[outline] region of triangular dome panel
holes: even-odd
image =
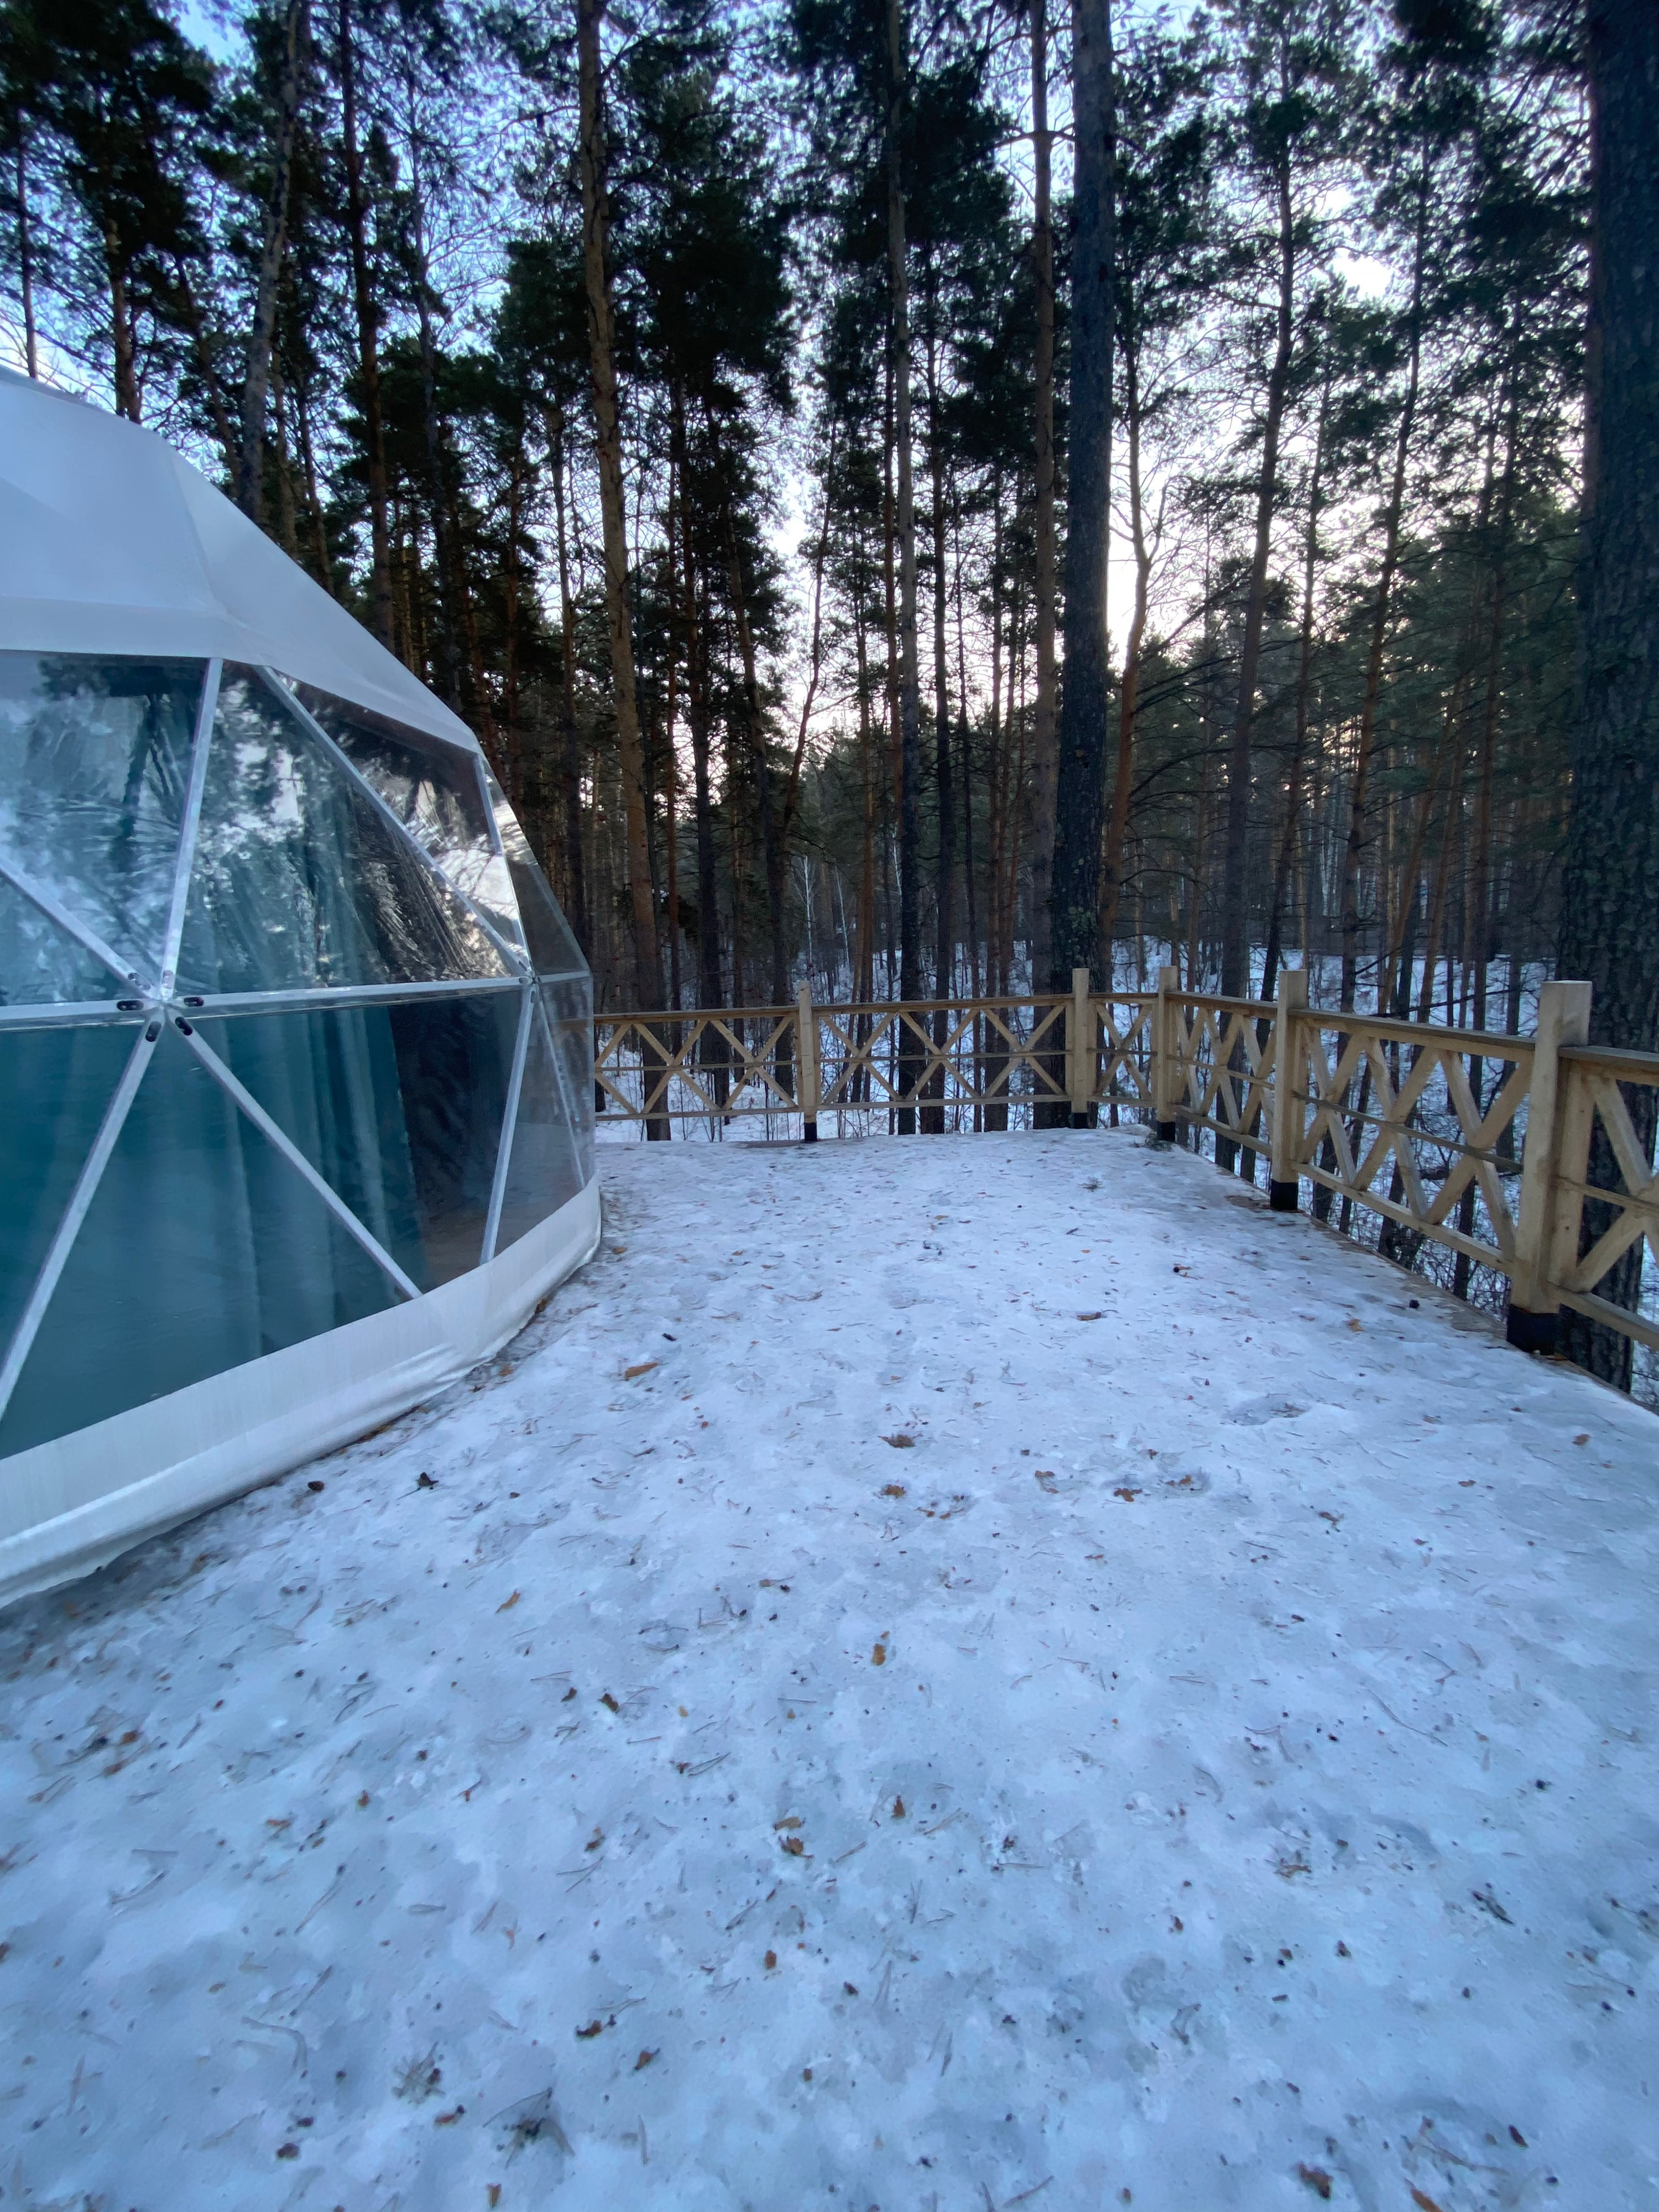
[[[337,1009],[319,1007],[197,1022],[197,1030],[304,1157],[423,1292],[478,1265],[490,1200],[522,996],[511,991]]]
[[[586,1182],[580,1139],[543,1019],[533,1019],[521,1085],[496,1241],[496,1250],[504,1250],[577,1194]]]
[[[266,680],[252,670],[226,667],[212,735],[179,972],[181,991],[212,994],[500,977],[514,972],[483,926]]]
[[[138,1033],[134,1027],[84,1026],[6,1033],[0,1040],[0,1358],[3,1357],[64,1216]]]
[[[198,661],[116,659],[88,653],[0,653],[0,851],[146,979],[158,975],[172,897],[205,664]]]
[[[398,1295],[383,1271],[343,1228],[301,1175],[237,1108],[171,1029],[163,1031],[0,1424],[0,1456],[24,1449],[395,1304]]]
[[[109,1001],[131,993],[133,987],[111,971],[97,956],[46,915],[37,904],[0,874],[0,1005],[15,1006]]]
[[[509,939],[513,939],[515,908],[507,864],[494,848],[477,755],[304,685],[297,685],[296,696],[439,868]]]

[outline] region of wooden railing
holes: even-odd
[[[647,1123],[656,1134],[760,1115],[815,1141],[821,1118],[834,1115],[838,1133],[1009,1127],[1140,1116],[1163,1141],[1185,1135],[1254,1179],[1264,1166],[1273,1207],[1310,1210],[1347,1228],[1357,1209],[1377,1218],[1381,1249],[1408,1263],[1430,1243],[1507,1279],[1509,1335],[1530,1350],[1551,1348],[1563,1306],[1659,1351],[1659,1321],[1631,1306],[1633,1252],[1659,1256],[1659,1183],[1652,1158],[1659,1103],[1659,1057],[1589,1047],[1589,986],[1545,983],[1534,1036],[1484,1033],[1307,1005],[1304,971],[1284,971],[1273,1002],[1192,993],[1166,968],[1155,992],[1094,993],[1079,969],[1071,994],[815,1007],[803,989],[794,1007],[604,1016],[597,1020],[595,1078],[602,1122]],[[1603,1294],[1617,1273],[1620,1303]]]

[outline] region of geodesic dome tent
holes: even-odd
[[[385,1421],[495,1350],[597,1243],[600,1214],[592,1170],[591,981],[577,945],[472,735],[418,681],[158,437],[91,407],[0,371],[0,1601],[84,1571],[149,1534]]]

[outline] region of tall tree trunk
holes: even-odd
[[[333,596],[337,596],[327,538],[326,521],[319,494],[311,422],[311,411],[305,384],[295,387],[295,416],[304,478],[307,515],[311,528],[317,580]]]
[[[1304,546],[1303,578],[1294,731],[1286,779],[1285,818],[1271,893],[1261,994],[1264,1000],[1274,998],[1282,949],[1283,918],[1297,848],[1304,766],[1307,757],[1315,635],[1315,588],[1332,381],[1332,362],[1328,354],[1316,423]]]
[[[955,871],[955,822],[951,754],[951,725],[948,677],[945,435],[940,414],[934,305],[930,302],[927,364],[929,394],[929,454],[933,509],[933,551],[934,678],[934,738],[939,831],[937,869],[935,994],[948,999],[953,987],[955,941],[954,884]]]
[[[695,552],[683,389],[677,381],[671,395],[671,439],[679,455],[681,558],[686,628],[687,709],[693,754],[695,830],[698,896],[698,1006],[711,1011],[724,1004],[720,951],[720,939],[710,765],[710,722],[706,620]],[[718,1048],[718,1065],[724,1070],[726,1057],[724,1039],[707,1038],[705,1059]],[[717,1079],[724,1099],[724,1074]]]
[[[614,712],[622,776],[636,1005],[643,1010],[660,1006],[663,992],[652,902],[646,814],[645,765],[639,720],[629,599],[625,500],[615,354],[614,308],[608,257],[607,157],[602,107],[599,28],[605,0],[577,0],[580,130],[579,160],[582,192],[585,270]],[[649,1133],[667,1137],[667,1122],[653,1121]]]
[[[899,799],[900,996],[913,1002],[923,996],[920,928],[920,696],[917,634],[917,586],[912,432],[909,285],[902,161],[909,65],[902,0],[886,0],[888,106],[884,140],[896,486],[895,535],[898,568],[898,695],[902,775]],[[915,1111],[907,1106],[898,1113],[898,1133],[915,1133]],[[908,1048],[902,1080],[908,1090],[916,1073],[915,1048]]]
[[[1035,559],[1036,692],[1031,743],[1031,820],[1030,942],[1031,989],[1041,992],[1051,983],[1052,890],[1057,815],[1056,652],[1057,538],[1054,434],[1055,304],[1051,192],[1052,137],[1048,118],[1048,33],[1045,0],[1030,0],[1030,58],[1034,177],[1032,252],[1036,304],[1034,455],[1036,483]]]
[[[1128,509],[1135,580],[1134,598],[1120,687],[1116,755],[1101,874],[1101,910],[1098,959],[1106,988],[1112,987],[1115,924],[1119,907],[1133,775],[1134,738],[1142,653],[1149,609],[1152,551],[1147,538],[1140,462],[1141,417],[1138,334],[1129,331],[1122,346]],[[1132,311],[1132,299],[1119,280],[1126,322]]]
[[[283,60],[278,82],[270,189],[264,213],[264,233],[241,402],[237,499],[242,512],[258,524],[263,517],[263,453],[280,278],[285,252],[293,161],[307,34],[307,0],[288,0],[284,15]]]
[[[137,375],[136,350],[126,260],[118,235],[112,225],[106,228],[105,259],[110,293],[110,309],[117,413],[137,423],[141,418],[141,403]]]
[[[553,481],[560,614],[561,672],[561,760],[563,792],[563,838],[568,918],[586,957],[592,957],[583,854],[582,826],[582,784],[575,702],[575,612],[570,579],[566,514],[565,446],[566,424],[562,407],[548,410],[547,430]]]
[[[1072,14],[1074,137],[1067,519],[1065,605],[1065,682],[1060,733],[1051,903],[1050,988],[1068,990],[1074,967],[1096,968],[1099,957],[1102,838],[1109,684],[1107,593],[1109,543],[1115,299],[1115,127],[1109,0],[1073,0]],[[1110,988],[1109,967],[1095,980]]]
[[[24,321],[26,371],[31,380],[39,379],[39,368],[33,283],[33,254],[27,185],[27,134],[20,117],[14,150],[15,191],[16,208],[16,244],[21,302]]]
[[[953,907],[955,822],[951,787],[951,738],[946,627],[946,570],[944,435],[939,379],[937,291],[930,274],[927,301],[927,373],[928,391],[929,458],[933,505],[933,726],[938,824],[934,995],[942,1000],[951,996],[954,974],[955,921]],[[930,1079],[926,1089],[930,1103],[922,1109],[922,1127],[925,1133],[943,1133],[945,1125],[946,1078],[942,1066]],[[949,1033],[951,1016],[943,1010],[933,1018],[934,1048],[942,1049]]]
[[[1396,434],[1394,467],[1384,527],[1384,543],[1375,602],[1351,796],[1344,869],[1341,1004],[1352,1006],[1358,987],[1361,860],[1364,844],[1364,819],[1394,582],[1397,567],[1407,462],[1419,390],[1421,343],[1421,313],[1428,228],[1430,170],[1425,158],[1420,178],[1411,299],[1408,313],[1408,377]]]
[[[1249,983],[1249,842],[1253,732],[1261,641],[1265,618],[1273,520],[1277,500],[1279,451],[1291,362],[1297,241],[1289,152],[1280,149],[1277,175],[1279,274],[1274,354],[1268,379],[1257,491],[1255,541],[1246,605],[1237,712],[1229,756],[1223,876],[1220,990],[1224,995],[1244,996]],[[1233,1148],[1225,1146],[1227,1164]]]
[[[728,584],[743,673],[745,733],[755,782],[768,914],[770,959],[770,997],[775,1006],[789,1001],[788,962],[784,920],[784,856],[780,811],[772,789],[773,779],[759,690],[757,660],[742,562],[728,495],[722,518],[726,552]]]
[[[340,77],[343,161],[356,336],[358,398],[362,414],[371,545],[370,591],[371,628],[382,644],[393,650],[393,624],[387,470],[378,355],[379,318],[371,276],[368,235],[368,205],[358,137],[356,60],[349,0],[337,0],[337,65]]]
[[[1586,27],[1592,123],[1592,227],[1587,426],[1580,564],[1580,704],[1573,752],[1573,792],[1565,860],[1559,975],[1593,983],[1592,1036],[1600,1043],[1652,1052],[1659,1046],[1659,167],[1652,155],[1659,125],[1659,12],[1650,6],[1589,0]],[[1565,1344],[1572,1357],[1595,1374],[1629,1388],[1632,1344],[1614,1331],[1566,1316]],[[1639,1294],[1643,1259],[1640,1242],[1598,1288],[1598,1295],[1633,1308]],[[1638,1142],[1652,1158],[1656,1094],[1633,1085],[1629,1103]],[[1610,1147],[1602,1135],[1591,1150],[1590,1181],[1617,1188]],[[1605,1228],[1611,1208],[1587,1206],[1586,1235]]]

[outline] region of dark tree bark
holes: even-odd
[[[650,878],[643,749],[639,720],[628,586],[626,514],[616,363],[615,316],[609,260],[609,206],[599,41],[603,0],[577,0],[580,123],[579,156],[583,205],[585,273],[614,708],[622,779],[632,931],[635,1002],[642,1011],[660,1007],[663,993]],[[667,1139],[667,1121],[653,1118],[647,1127],[650,1137]]]
[[[568,918],[585,957],[592,957],[584,863],[580,755],[575,706],[575,609],[571,586],[566,513],[565,424],[562,409],[550,410],[548,434],[553,482],[560,606],[562,779],[563,792],[563,838]]]
[[[1590,0],[1585,23],[1592,122],[1592,228],[1586,441],[1580,575],[1581,702],[1574,748],[1572,801],[1565,855],[1559,974],[1593,983],[1592,1037],[1604,1045],[1652,1051],[1659,1045],[1659,10],[1644,0]],[[1571,1355],[1596,1375],[1629,1387],[1631,1342],[1614,1332],[1567,1316],[1565,1338]],[[1626,1307],[1635,1305],[1642,1269],[1639,1243],[1598,1292]],[[1628,1095],[1638,1139],[1652,1156],[1656,1092],[1636,1085]],[[1604,1140],[1593,1147],[1589,1180],[1613,1183],[1617,1171]],[[1598,1233],[1611,1209],[1587,1206],[1586,1235]]]
[[[1249,810],[1253,740],[1261,647],[1265,618],[1273,518],[1277,499],[1279,450],[1291,368],[1297,243],[1289,149],[1281,145],[1277,155],[1279,276],[1274,354],[1268,380],[1257,490],[1255,542],[1246,605],[1237,712],[1229,755],[1222,891],[1220,989],[1224,995],[1243,996],[1248,992],[1249,964],[1248,884]],[[1233,1147],[1218,1140],[1217,1162],[1231,1165]]]
[[[887,0],[889,105],[884,137],[884,155],[896,485],[895,537],[898,570],[898,698],[900,726],[899,871],[900,998],[913,1001],[922,998],[920,913],[920,720],[916,552],[914,502],[909,285],[902,166],[902,141],[909,70],[902,0]],[[915,1133],[915,1109],[904,1107],[898,1115],[899,1133]],[[906,1055],[903,1081],[907,1089],[915,1078],[915,1054],[913,1047]]]
[[[237,491],[239,507],[255,523],[262,520],[264,445],[281,273],[285,251],[293,159],[307,33],[307,0],[289,0],[284,15],[284,43],[278,89],[271,185],[266,210],[255,302],[240,408],[240,433]]]
[[[1112,434],[1115,219],[1112,188],[1114,125],[1109,0],[1073,0],[1073,98],[1075,137],[1065,637],[1066,677],[1060,720],[1051,899],[1050,989],[1069,991],[1073,967],[1095,967],[1099,950],[1098,908],[1109,684],[1107,595]],[[1110,975],[1094,979],[1109,988]]]
[[[27,135],[20,118],[14,148],[15,187],[16,207],[16,242],[21,295],[24,320],[26,370],[30,380],[38,380],[39,370],[33,286],[33,258],[27,178]]]
[[[337,0],[337,61],[341,93],[343,144],[356,338],[358,399],[362,412],[371,540],[370,610],[373,632],[390,651],[394,641],[386,457],[378,357],[379,317],[370,267],[368,234],[368,204],[358,137],[357,69],[349,0]]]
[[[1057,814],[1056,635],[1057,547],[1054,418],[1055,301],[1051,193],[1052,136],[1048,117],[1048,33],[1045,0],[1030,0],[1030,53],[1032,119],[1034,208],[1031,247],[1036,298],[1034,459],[1035,473],[1035,596],[1036,694],[1031,744],[1031,816],[1030,947],[1031,989],[1041,992],[1050,981],[1053,872]]]

